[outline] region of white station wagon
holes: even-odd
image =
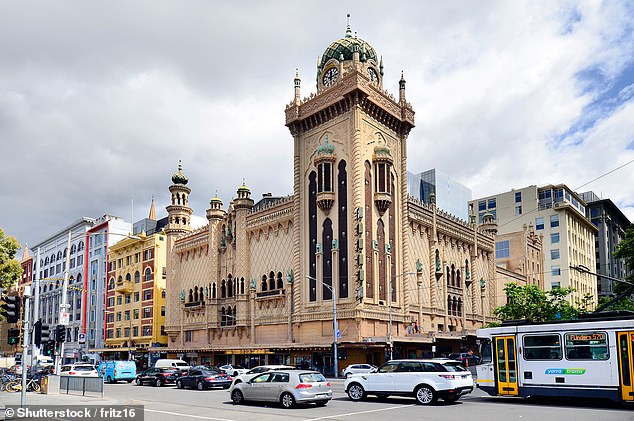
[[[443,360],[419,360],[409,359],[405,360],[391,360],[380,367],[373,373],[353,374],[346,379],[344,387],[350,399],[354,401],[364,400],[369,395],[375,395],[379,398],[385,398],[391,395],[414,396],[419,404],[433,404],[440,398],[447,402],[455,402],[463,395],[472,392],[474,385],[472,374],[457,361]]]

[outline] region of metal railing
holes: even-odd
[[[103,377],[84,377],[64,376],[60,376],[60,393],[69,394],[74,394],[81,393],[82,396],[86,396],[86,393],[98,393],[103,399],[104,387]]]

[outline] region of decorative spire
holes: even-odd
[[[30,256],[29,255],[28,243],[25,243],[23,255],[22,260],[23,261],[28,260]]]
[[[298,70],[296,67],[296,72],[294,80],[294,103],[298,105],[301,101],[301,80],[299,76]]]
[[[149,212],[149,217],[147,217],[151,220],[156,220],[156,215],[155,206],[154,195],[152,195],[150,211]]]
[[[345,38],[350,38],[352,35],[352,33],[350,25],[350,15],[348,12],[347,17],[347,26],[345,36]]]
[[[404,103],[405,101],[405,87],[406,81],[405,81],[403,72],[403,70],[401,74],[401,78],[399,81],[399,102]]]

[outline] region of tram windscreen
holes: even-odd
[[[480,339],[481,343],[480,348],[481,363],[483,364],[492,362],[492,355],[491,340],[489,339]]]

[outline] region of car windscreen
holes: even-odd
[[[179,367],[188,367],[188,365],[186,363],[182,362],[175,362],[174,364]]]
[[[454,363],[450,362],[448,362],[441,365],[446,369],[446,371],[458,372],[463,371],[468,371],[462,364],[458,362]]]
[[[221,373],[216,371],[206,370],[202,370],[201,372],[203,376],[212,376],[223,375],[226,373]]]
[[[308,383],[325,382],[327,381],[325,377],[320,373],[307,373],[303,374],[299,374],[299,381],[302,383]]]

